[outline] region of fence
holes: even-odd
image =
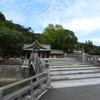
[[[0,65],[22,65],[23,64],[23,60],[19,58],[10,58],[7,60],[0,60]]]
[[[94,64],[99,66],[100,64],[100,57],[98,56],[86,56],[85,59],[86,62]]]
[[[90,55],[84,55],[84,62],[90,63],[93,64],[100,66],[100,56]],[[67,54],[67,57],[72,58],[73,60],[73,58],[79,61],[83,61],[83,55],[81,54],[79,55]]]
[[[0,90],[0,100],[35,100],[38,96],[38,95],[44,91],[46,89],[47,85],[47,74],[43,72],[44,73],[41,73],[32,77],[22,80],[18,82],[13,83],[9,85],[1,87]],[[6,90],[22,84],[24,83],[27,83],[27,85],[20,89],[11,93],[6,95],[7,96],[3,96],[4,91]],[[37,78],[40,77],[41,77],[41,79]],[[36,81],[33,80],[36,79]],[[26,96],[23,96],[24,95]]]
[[[16,82],[12,84],[5,86],[1,87],[0,90],[0,100],[36,100],[34,99],[38,98],[39,94],[40,94],[47,88],[48,78],[48,74],[44,72],[44,71],[43,65],[40,59],[37,54],[38,53],[34,53],[32,52],[29,63],[29,65],[24,65],[27,66],[28,66],[29,70],[30,77],[31,75],[32,77],[22,80],[18,82]],[[26,85],[21,88],[17,90],[15,90],[15,91],[4,96],[3,94],[5,90],[10,89],[16,87],[20,85],[24,85],[22,84]]]

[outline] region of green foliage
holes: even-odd
[[[38,35],[32,32],[34,31],[29,27],[30,28],[25,28],[25,27],[18,24],[15,24],[9,21],[2,21],[0,24],[0,28],[7,28],[12,29],[12,30],[21,32],[23,34],[24,42],[25,43],[33,43],[36,39],[40,39],[39,36],[40,36],[38,33]]]
[[[14,31],[10,29],[6,28],[0,28],[0,46],[1,54],[0,54],[3,58],[8,56],[11,55],[16,55],[22,52],[23,42],[23,37],[22,33],[18,32],[19,31]]]
[[[6,20],[5,16],[0,12],[0,56],[6,57],[10,55],[11,56],[21,53],[23,45],[23,43],[33,43],[37,38],[40,42],[39,38],[40,40],[40,34],[38,33],[39,34],[35,34],[31,27],[25,27],[21,25],[17,24],[16,24],[11,21]]]
[[[78,42],[76,46],[77,51],[78,50],[82,50],[82,47],[84,50],[84,43]]]
[[[5,20],[5,16],[0,12],[0,21]]]
[[[33,42],[34,38],[33,40],[35,34],[31,33],[33,32],[29,32],[30,30],[30,28],[23,28],[25,27],[18,24],[15,24],[9,21],[4,21],[0,23],[0,28],[8,28],[14,30],[14,31],[18,31],[22,33],[24,38],[24,43],[29,43]]]
[[[5,20],[4,22],[3,20],[0,24],[0,28],[5,28],[3,27],[8,28],[9,28],[13,30],[16,30],[16,28],[14,24],[10,22]]]
[[[100,46],[93,45],[92,41],[89,40],[84,43],[78,43],[77,45],[77,49],[78,49],[82,50],[82,46],[84,48],[84,52],[89,54],[92,55],[100,55]]]
[[[95,46],[95,48],[98,56],[99,54],[100,56],[100,46]]]
[[[11,29],[15,31],[21,32],[23,36],[24,40],[24,43],[33,43],[37,38],[40,42],[40,34],[38,33],[39,34],[35,34],[31,27],[24,27],[23,25],[17,24],[16,24],[11,21],[6,20],[5,16],[0,12],[0,29],[3,28],[7,28]]]
[[[84,49],[85,52],[91,54],[95,54],[94,46],[92,42],[92,41],[89,40],[85,42]]]
[[[64,30],[60,33],[59,34],[57,40],[57,45],[56,45],[58,49],[63,49],[63,51],[68,52],[73,52],[74,49],[77,43],[77,37],[73,34],[75,33],[69,30]]]
[[[40,40],[41,34],[39,33],[35,33],[34,35],[34,39],[33,37],[34,41],[37,40],[40,42]]]
[[[51,44],[51,47],[54,48],[55,48],[55,43],[57,38],[59,34],[57,33],[60,33],[63,29],[64,28],[60,25],[56,25],[54,26],[53,24],[49,24],[48,27],[46,27],[41,35],[41,43],[46,44],[44,43],[49,44]]]
[[[75,46],[77,43],[77,38],[72,31],[68,30],[66,30],[60,25],[59,25],[55,24],[57,25],[49,24],[48,27],[46,27],[41,35],[41,43],[47,44],[51,44],[51,48],[57,49],[61,49],[66,52],[73,52],[73,50]]]

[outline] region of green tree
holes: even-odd
[[[0,23],[0,28],[7,27],[5,28],[9,28],[13,30],[16,30],[16,28],[14,24],[9,21],[5,21],[7,20],[3,21]]]
[[[60,25],[56,24],[57,25],[49,24],[48,27],[46,27],[41,35],[41,43],[46,44],[51,44],[51,48],[55,48],[56,44],[56,41],[59,34],[64,28]]]
[[[37,40],[40,42],[40,40],[41,34],[39,33],[35,33],[33,39],[34,41]]]
[[[40,34],[35,34],[31,27],[26,27],[22,25],[18,24],[16,24],[11,21],[6,20],[5,16],[0,12],[0,29],[3,28],[8,28],[14,30],[12,31],[17,31],[22,33],[24,38],[24,43],[33,43],[37,38],[40,42]]]
[[[73,34],[75,33],[69,30],[64,29],[63,26],[59,25],[55,24],[57,25],[49,24],[48,27],[46,27],[41,35],[41,43],[43,43],[50,44],[52,49],[61,49],[66,52],[73,52],[73,48],[74,50],[76,43],[77,45],[77,37]]]
[[[73,50],[74,50],[77,43],[77,38],[74,33],[73,31],[68,30],[64,30],[60,33],[59,34],[59,35],[57,39],[57,43],[56,41],[57,45],[56,45],[58,49],[63,49],[64,52],[73,52]]]
[[[95,51],[94,46],[92,42],[92,41],[89,40],[85,42],[84,47],[84,51],[87,53],[91,54],[95,54]]]
[[[22,33],[18,32],[19,31],[14,31],[10,29],[6,28],[0,28],[0,51],[1,49],[0,55],[4,58],[8,56],[13,56],[18,54],[22,52],[23,42],[23,37]]]
[[[5,20],[6,19],[4,15],[0,12],[0,21]]]

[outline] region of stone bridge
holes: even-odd
[[[48,65],[48,64],[45,64],[45,59],[42,58],[40,61],[38,57],[36,58],[32,56],[30,62],[29,67],[30,73],[30,77],[24,80],[0,88],[0,100],[100,100],[100,72],[99,61],[99,57],[97,58],[92,56],[86,57],[85,58],[83,62],[82,57],[78,56],[71,56],[71,55],[65,58],[49,58],[47,63],[49,63],[49,67],[47,66],[46,65],[46,70],[43,65],[42,67],[43,64]],[[5,96],[3,96],[3,91],[9,88],[11,88],[20,84],[22,84],[23,83],[27,83],[27,85],[21,89],[9,94]],[[37,70],[35,66],[39,66],[39,70]],[[33,70],[37,73],[32,73],[31,70]],[[25,96],[22,95],[25,94]],[[34,76],[31,75],[36,75]],[[32,62],[33,61],[35,62]]]

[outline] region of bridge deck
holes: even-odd
[[[50,89],[43,95],[42,96],[39,100],[100,100],[100,75],[99,77],[100,72],[100,68],[93,65],[92,65],[85,63],[79,62],[73,59],[49,59],[50,68],[51,72],[50,71],[51,75],[51,84],[53,87],[54,88]],[[97,74],[98,74],[98,76],[94,76]]]
[[[87,86],[73,87],[62,88],[56,89],[51,89],[46,92],[39,100],[100,100],[100,85],[90,85],[92,86]]]

